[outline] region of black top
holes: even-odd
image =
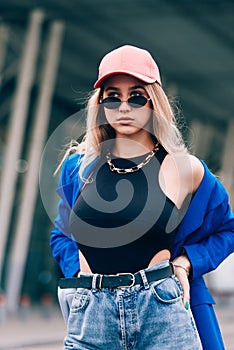
[[[142,169],[132,173],[123,175],[111,171],[105,159],[101,159],[92,176],[93,182],[86,184],[75,204],[70,217],[70,229],[78,243],[80,249],[87,261],[93,273],[112,274],[123,272],[135,272],[147,267],[153,256],[161,250],[166,249],[171,251],[179,220],[179,211],[174,204],[164,193],[160,188],[158,178],[160,166],[167,153],[161,146],[159,151]],[[129,168],[140,163],[145,159],[146,155],[125,159],[112,157],[112,161],[115,166],[121,168]]]

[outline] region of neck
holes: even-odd
[[[133,138],[122,138],[116,137],[115,142],[112,152],[115,156],[120,157],[127,158],[139,156],[145,154],[153,149],[154,145],[152,138],[149,136],[145,138],[140,140]]]

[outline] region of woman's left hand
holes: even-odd
[[[188,279],[188,275],[191,267],[191,264],[189,260],[186,256],[178,256],[173,262],[175,274],[179,281],[181,285],[183,292],[183,302],[186,309],[187,310],[189,309],[190,301],[190,287]]]

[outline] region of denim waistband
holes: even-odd
[[[132,287],[136,285],[142,285],[146,288],[149,288],[149,283],[154,281],[158,281],[164,279],[173,275],[174,273],[173,265],[168,261],[164,261],[147,268],[135,273],[121,273],[114,275],[105,275],[99,274],[81,273],[79,277],[75,278],[64,278],[60,279],[59,284],[60,288],[84,288],[91,289],[114,288],[127,288]]]

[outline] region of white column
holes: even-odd
[[[0,25],[0,87],[2,84],[3,74],[3,70],[5,59],[7,49],[7,45],[9,36],[9,28],[5,25]]]
[[[232,206],[232,207],[234,211],[234,122],[232,119],[229,124],[227,133],[226,138],[224,152],[222,161],[221,178],[226,188],[229,193]]]
[[[47,50],[45,56],[41,85],[36,110],[35,119],[31,141],[29,145],[29,149],[28,170],[24,180],[22,192],[22,201],[17,218],[15,238],[12,247],[8,272],[7,287],[6,293],[7,297],[7,305],[9,310],[13,311],[17,308],[19,295],[20,294],[27,256],[31,230],[34,212],[38,191],[39,167],[48,127],[52,100],[57,71],[59,57],[63,31],[63,24],[60,22],[53,22],[49,35]]]
[[[234,121],[230,121],[227,133],[225,137],[225,144],[224,151],[222,159],[222,166],[221,170],[219,174],[221,182],[223,183],[229,194],[230,198],[230,202],[234,211]],[[234,289],[234,254],[231,254],[218,268],[218,269],[207,275],[208,284],[215,292],[220,293],[224,292],[228,293],[232,293]],[[222,249],[222,247],[219,248]]]
[[[11,217],[11,212],[14,199],[17,176],[16,167],[17,160],[19,159],[22,145],[25,126],[31,90],[35,74],[36,64],[39,46],[41,27],[43,17],[43,13],[37,10],[32,12],[25,42],[23,49],[23,53],[14,99],[12,112],[8,134],[4,157],[4,164],[1,177],[0,190],[0,221],[1,225],[0,244],[0,282],[1,280],[2,268],[9,225]]]
[[[226,259],[221,264],[217,269],[207,274],[206,278],[208,287],[212,289],[215,293],[219,295],[219,294],[222,295],[222,293],[233,295],[234,287],[234,255],[232,254]]]

